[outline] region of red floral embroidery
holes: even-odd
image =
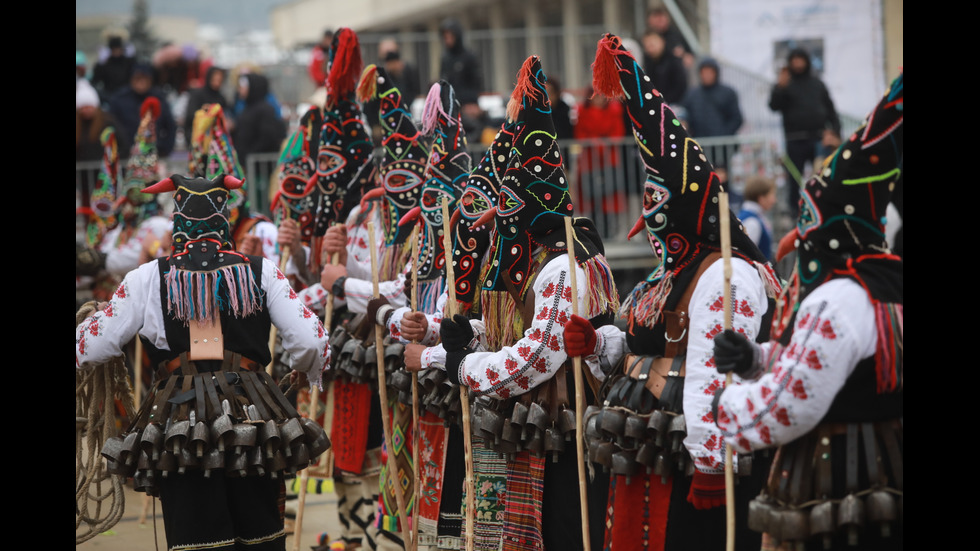
[[[532,340],[540,342],[542,338],[542,333],[540,329],[536,327],[528,337],[531,341]]]
[[[716,390],[722,387],[721,380],[713,380],[704,390],[704,394],[713,396]]]
[[[745,449],[751,449],[751,446],[749,441],[745,438],[741,436],[738,440],[738,444],[740,448]]]
[[[714,367],[716,366],[714,357],[712,356],[706,363],[705,365],[708,367]]]
[[[810,369],[818,370],[822,369],[821,363],[815,350],[810,350],[805,356],[804,360]]]
[[[486,373],[486,375],[488,379],[491,383],[496,383],[496,382],[499,378],[499,377],[498,373],[489,368],[487,368]],[[513,360],[508,360],[511,361]]]
[[[810,313],[808,312],[803,315],[803,316],[797,323],[797,329],[801,329],[805,327],[809,324],[810,317]]]
[[[98,320],[92,318],[90,322],[88,330],[91,335],[95,336],[99,336],[99,327]]]
[[[549,312],[549,308],[547,307],[543,307],[543,308],[536,317],[537,320],[543,320],[548,318]]]
[[[765,425],[760,425],[758,431],[760,438],[763,442],[771,445],[772,441],[769,428]]]
[[[518,370],[518,365],[517,361],[511,358],[507,358],[505,361],[505,367],[510,375],[514,373]]]
[[[719,425],[729,423],[731,420],[723,406],[719,405],[717,410],[718,420]]]
[[[544,358],[540,357],[535,359],[531,366],[536,370],[541,373],[547,373],[547,364]]]
[[[836,338],[836,335],[831,324],[829,320],[825,320],[820,326],[819,331],[822,337],[829,340],[832,340]]]
[[[527,360],[530,355],[531,351],[529,346],[522,346],[518,347],[518,353],[523,359]]]
[[[710,451],[713,451],[718,448],[719,445],[717,436],[713,434],[708,439],[703,446]]]
[[[121,298],[126,298],[126,291],[124,287],[125,286],[121,284],[117,289],[115,292],[115,296]]]
[[[295,299],[297,298],[297,294],[295,292],[292,288],[289,289],[289,293],[288,295],[290,299]]]
[[[276,278],[280,280],[282,280],[286,279],[283,273],[277,268],[276,269]]]
[[[705,423],[710,424],[714,422],[714,417],[713,415],[710,411],[703,415],[701,419],[702,423]]]
[[[523,390],[527,390],[529,387],[529,377],[522,375],[515,379],[516,384],[522,388]]]
[[[561,310],[557,318],[557,322],[562,325],[566,325],[565,324],[568,320],[569,319],[566,312]]]
[[[738,313],[743,316],[750,318],[754,317],[755,313],[751,308],[747,301],[744,300],[739,303],[738,308]]]
[[[542,292],[542,296],[543,298],[547,298],[551,297],[554,293],[555,291],[555,287],[554,283],[549,283],[546,287]]]
[[[765,386],[764,385],[761,389],[761,395],[763,399],[767,399],[771,393],[771,389]]]
[[[785,426],[790,426],[791,424],[786,408],[776,407],[773,411],[773,415],[779,423]]]
[[[554,351],[558,351],[561,350],[561,345],[557,336],[556,335],[552,335],[550,340],[548,344],[549,348]]]
[[[497,393],[501,398],[505,399],[509,398],[511,393],[509,389],[505,388],[500,388]]]
[[[571,294],[571,290],[569,287],[565,287],[563,290],[562,294],[562,298],[566,301],[570,303],[571,303],[572,299]]]
[[[718,296],[714,302],[709,306],[709,310],[714,312],[723,311],[724,307],[723,297]]]
[[[113,307],[111,303],[103,310],[103,313],[105,317],[109,318],[113,317]]]
[[[303,305],[303,316],[306,320],[307,319],[313,316],[312,312],[307,308]]]
[[[719,324],[715,324],[715,326],[706,334],[706,338],[709,339],[713,339],[715,335],[719,334],[723,329],[721,325]]]
[[[746,407],[748,411],[750,414],[754,414],[755,408],[755,406],[751,399],[746,398]]]
[[[808,397],[803,384],[803,381],[799,379],[795,379],[789,386],[790,390],[795,397],[799,399],[804,400]]]
[[[480,389],[480,385],[479,384],[476,380],[469,376],[467,376],[466,381],[468,386],[474,390],[478,390]]]

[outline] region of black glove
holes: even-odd
[[[394,309],[386,298],[382,296],[382,297],[371,299],[367,304],[366,314],[368,319],[380,325],[386,325]]]
[[[726,329],[714,337],[714,355],[716,367],[719,372],[725,374],[733,372],[743,378],[756,368],[756,349],[747,338],[731,329]]]
[[[444,318],[440,325],[440,335],[443,346],[447,353],[446,362],[446,370],[448,378],[455,384],[462,384],[459,369],[460,365],[467,355],[473,351],[469,346],[474,337],[474,333],[467,317],[463,315],[457,314],[452,319]]]
[[[445,318],[441,321],[440,328],[440,335],[443,346],[447,353],[462,350],[468,346],[474,337],[474,333],[467,317],[457,313],[452,319]]]

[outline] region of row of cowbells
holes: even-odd
[[[452,383],[444,371],[439,369],[428,369],[421,372],[418,376],[418,387],[419,407],[439,417],[447,427],[453,424],[462,426],[462,411],[459,386]],[[400,403],[412,406],[412,375],[404,369],[395,369],[388,377],[389,391],[397,394],[397,399]],[[389,364],[386,358],[386,369]]]
[[[471,422],[473,429],[473,434],[482,438],[488,448],[505,457],[511,458],[518,453],[525,450],[538,457],[550,454],[553,461],[558,461],[558,455],[574,445],[569,444],[575,436],[576,424],[576,416],[573,407],[563,403],[552,405],[540,399],[530,401],[512,400],[505,401],[481,399],[474,402],[471,408]],[[556,375],[556,384],[565,384],[565,377]]]
[[[307,466],[330,447],[330,441],[322,427],[313,420],[297,417],[283,420],[257,421],[237,421],[226,412],[209,422],[195,421],[193,411],[190,419],[166,424],[151,423],[140,429],[107,439],[102,452],[108,463],[109,473],[134,478],[136,490],[155,494],[159,477],[166,477],[175,472],[180,474],[190,469],[204,470],[204,476],[210,476],[213,470],[222,470],[230,476],[270,475],[274,477],[285,471],[293,474]]]
[[[590,460],[615,474],[629,477],[643,473],[660,475],[664,481],[674,474],[693,475],[694,465],[683,442],[686,435],[686,423],[684,415],[658,409],[648,414],[639,414],[620,407],[608,407],[588,406],[585,416],[586,437]]]
[[[816,504],[805,507],[793,507],[781,505],[764,493],[749,503],[748,524],[750,529],[768,534],[779,542],[803,542],[813,539],[823,542],[825,548],[830,549],[839,533],[846,534],[847,544],[857,547],[862,546],[861,535],[877,530],[883,538],[891,537],[894,527],[903,522],[903,492],[885,488],[880,488],[858,494],[852,493],[838,501],[823,500]]]

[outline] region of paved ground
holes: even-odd
[[[161,508],[158,500],[152,499],[146,523],[141,526],[139,519],[145,495],[134,491],[127,487],[125,494],[125,511],[121,520],[108,532],[99,535],[75,547],[79,551],[99,550],[104,551],[154,551],[167,549],[164,532]],[[333,535],[339,534],[340,525],[337,516],[336,504],[337,500],[336,495],[332,491],[327,494],[308,494],[305,509],[300,549],[309,550],[314,545],[319,534],[325,531]],[[291,551],[294,547],[294,536],[287,536],[286,549]],[[297,500],[287,501],[287,509],[296,507]],[[154,542],[154,524],[156,528],[156,535],[159,547]],[[156,519],[154,523],[153,508],[155,503],[156,509]]]

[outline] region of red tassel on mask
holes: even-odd
[[[363,65],[359,43],[357,36],[353,31],[347,28],[343,28],[338,31],[338,45],[327,77],[328,107],[337,100],[345,98],[355,91],[358,76],[361,72]]]
[[[621,49],[621,43],[619,37],[607,33],[598,43],[595,60],[592,65],[593,79],[593,87],[596,94],[601,94],[609,98],[617,98],[621,99],[625,97],[619,75],[620,69],[617,65],[616,56],[623,55],[633,57],[626,51]]]

